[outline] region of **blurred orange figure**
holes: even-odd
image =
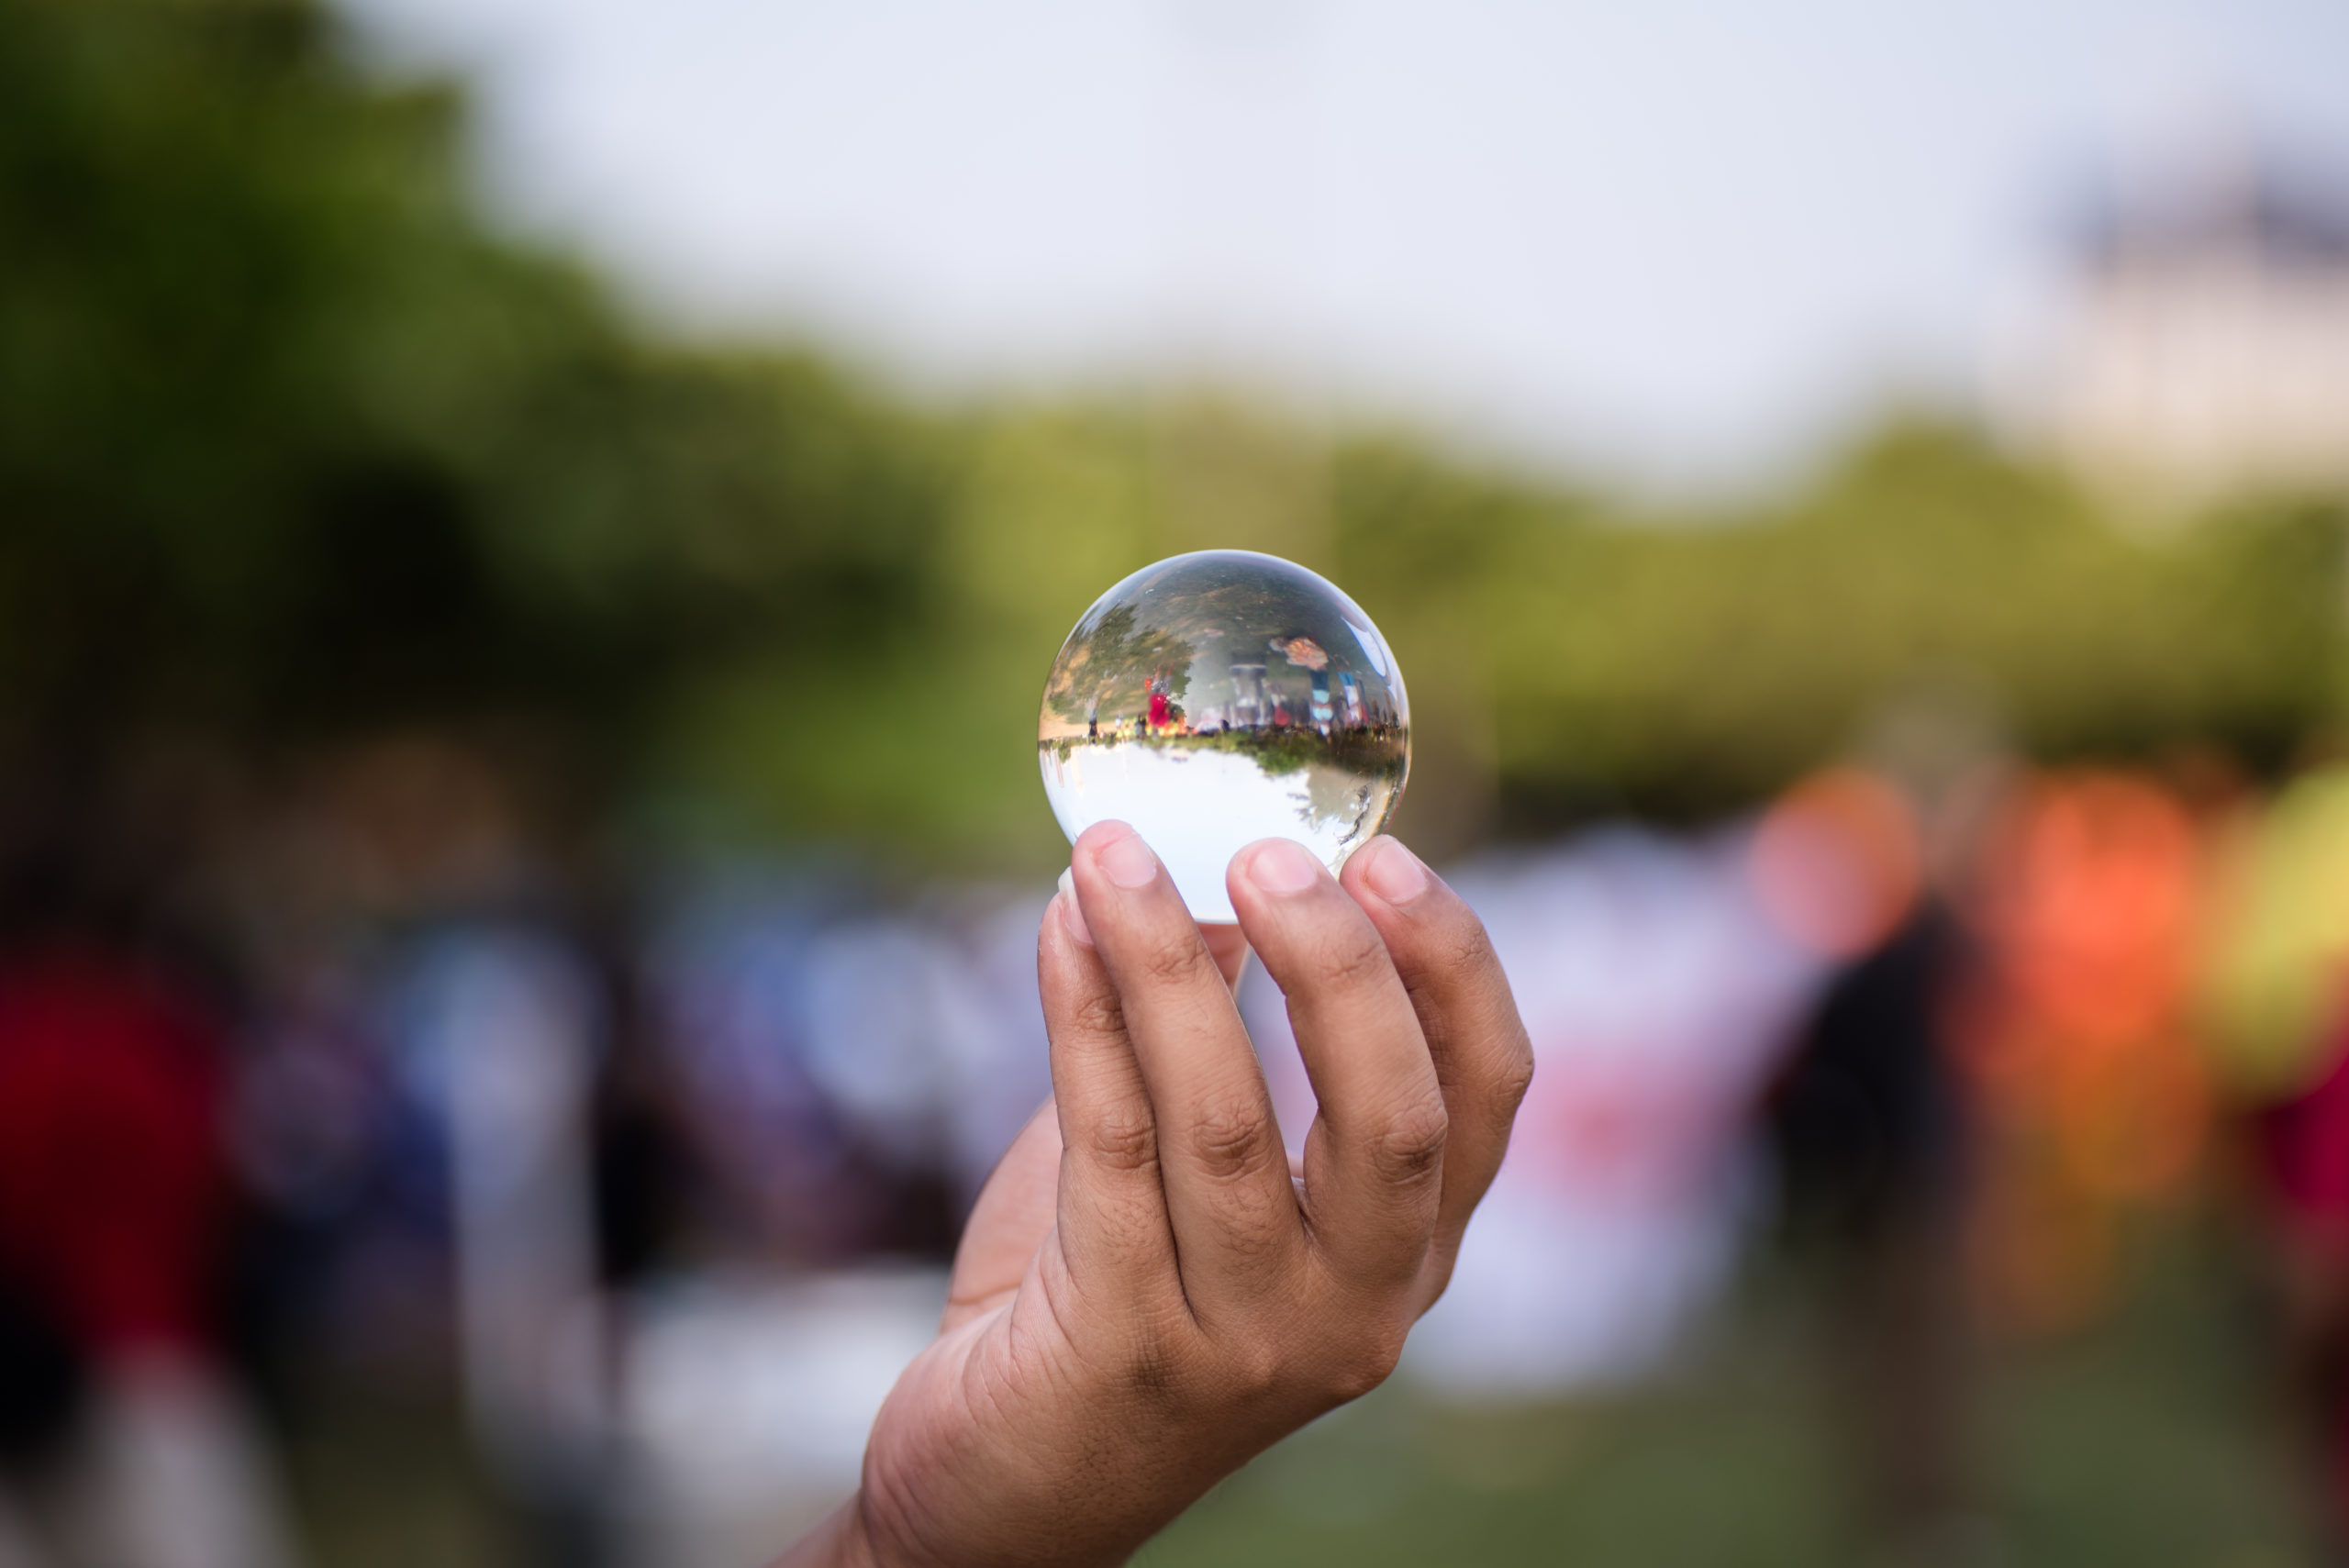
[[[2044,775],[2020,786],[1990,828],[1965,911],[1979,945],[1980,970],[1954,1020],[1957,1049],[1977,1106],[1983,1140],[1976,1254],[1992,1312],[2013,1327],[2053,1330],[2091,1318],[2112,1290],[2116,1221],[2123,1207],[2174,1193],[2194,1169],[2210,1129],[2212,1094],[2187,1019],[2198,962],[2208,857],[2194,821],[2177,800],[2156,784],[2127,773],[2088,772]]]
[[[1847,962],[1876,949],[1909,917],[1924,886],[1920,830],[1909,802],[1887,782],[1859,768],[1836,766],[1794,784],[1765,814],[1756,832],[1749,865],[1753,885],[1765,912],[1784,934],[1825,958]]]

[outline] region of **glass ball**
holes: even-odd
[[[1334,872],[1391,818],[1408,774],[1408,707],[1401,673],[1380,631],[1343,593],[1315,573],[1276,557],[1241,550],[1181,554],[1141,570],[1107,591],[1082,617],[1060,651],[1044,690],[1038,731],[1042,781],[1055,816],[1071,840],[1099,820],[1126,821],[1158,854],[1196,920],[1213,924],[1236,919],[1224,880],[1231,857],[1249,842],[1277,836],[1302,843]]]

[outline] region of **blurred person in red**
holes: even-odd
[[[1944,801],[1937,823],[1887,774],[1845,765],[1798,781],[1763,817],[1750,860],[1759,900],[1787,936],[1837,964],[1766,1103],[1788,1231],[1823,1300],[1829,1374],[1873,1552],[1884,1562],[1965,1562],[1984,1550],[1969,1440],[1970,1331],[1964,1284],[1963,1229],[1970,1135],[1948,1035],[1948,1006],[1971,961],[1943,895],[1928,829],[1954,814]]]
[[[2349,1557],[2349,765],[2336,763],[2309,772],[2288,787],[2243,840],[2227,872],[2204,992],[2214,1074],[2244,1137],[2255,1228],[2265,1256],[2283,1387],[2305,1420],[2312,1488],[2335,1551]]]
[[[0,1562],[138,1568],[273,1568],[291,1560],[262,1455],[224,1364],[214,1308],[224,1289],[232,1197],[223,1129],[223,1018],[141,929],[137,893],[109,887],[83,832],[39,836],[0,880]]]
[[[1975,1261],[1987,1304],[2000,1323],[2037,1332],[2077,1326],[2102,1310],[2115,1288],[2119,1225],[2126,1209],[2174,1195],[2195,1170],[2208,1134],[2210,1095],[2188,1016],[2208,884],[2209,856],[2194,820],[2179,799],[2155,781],[2116,772],[2043,773],[2011,791],[1990,827],[1965,911],[1984,960],[1959,1016],[1962,1058],[1987,1144],[1974,1222]]]

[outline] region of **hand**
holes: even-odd
[[[874,1423],[859,1496],[785,1562],[934,1565],[1119,1562],[1220,1478],[1288,1432],[1385,1380],[1409,1328],[1443,1290],[1467,1219],[1498,1167],[1532,1060],[1505,979],[1475,916],[1397,841],[1380,838],[1352,857],[1341,884],[1295,844],[1266,840],[1236,856],[1228,881],[1242,932],[1285,994],[1319,1109],[1293,1174],[1257,1062],[1230,995],[1236,948],[1212,953],[1152,852],[1123,824],[1102,823],[1078,840],[1067,884],[1042,922],[1039,960],[1055,1091],[982,1193],[962,1246],[941,1337],[905,1372]]]

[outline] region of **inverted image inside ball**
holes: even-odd
[[[1081,617],[1061,650],[1046,684],[1039,721],[1039,757],[1047,796],[1071,840],[1095,823],[1114,818],[1132,826],[1160,856],[1195,918],[1210,924],[1235,920],[1224,877],[1233,853],[1258,839],[1283,837],[1305,845],[1333,871],[1390,820],[1408,774],[1410,716],[1401,673],[1378,628],[1342,592],[1313,572],[1276,557],[1237,550],[1178,555],[1141,570],[1107,591]]]

